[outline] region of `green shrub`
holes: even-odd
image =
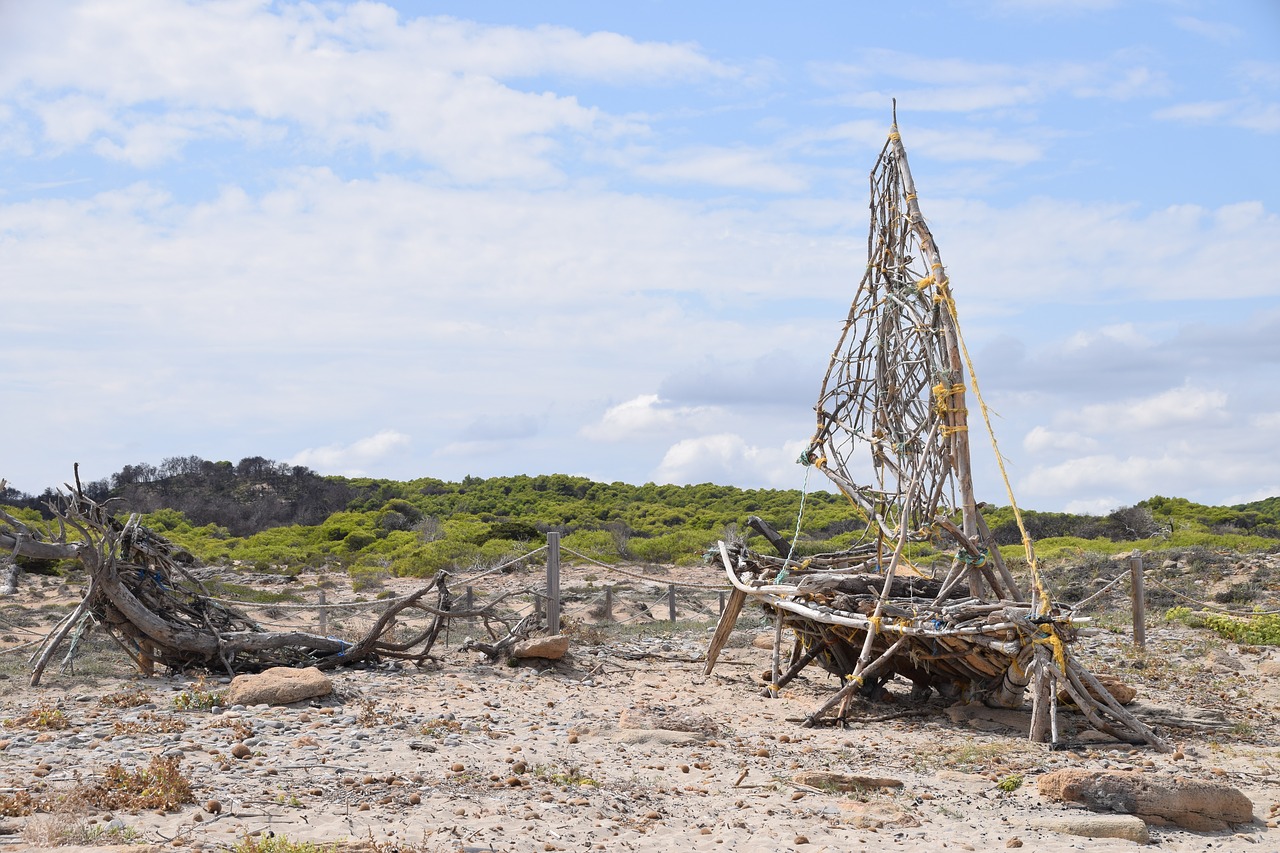
[[[378,537],[373,534],[363,531],[353,531],[346,536],[343,541],[345,547],[348,551],[355,552],[359,551],[376,541]]]
[[[1259,614],[1244,618],[1237,618],[1224,614],[1210,612],[1192,611],[1184,606],[1173,608],[1166,613],[1166,619],[1184,624],[1190,627],[1211,629],[1223,637],[1242,644],[1280,646],[1280,614]]]

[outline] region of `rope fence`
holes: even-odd
[[[474,620],[503,599],[522,598],[528,603],[512,608],[518,612],[525,612],[531,604],[535,618],[545,622],[550,633],[559,633],[563,617],[579,618],[590,614],[610,623],[622,625],[645,621],[658,621],[664,604],[667,622],[677,621],[681,607],[714,617],[722,613],[726,605],[728,584],[711,584],[657,578],[612,565],[560,545],[558,533],[549,533],[547,543],[496,565],[456,578],[448,576],[445,582],[456,592],[455,599],[461,606],[457,619]],[[610,583],[586,601],[566,602],[561,591],[559,572],[562,551],[618,577],[664,588],[653,601],[623,599]],[[328,632],[330,613],[393,608],[407,601],[411,595],[351,601],[329,602],[322,588],[316,602],[278,601],[261,601],[208,597],[209,601],[223,606],[262,611],[272,614],[309,611],[317,613],[320,633]],[[508,569],[546,551],[547,579],[545,584],[504,592],[488,604],[475,602],[475,582]],[[707,604],[697,593],[716,592],[718,607]],[[258,619],[263,624],[287,628],[287,623]]]
[[[551,533],[547,543],[496,565],[446,581],[452,588],[465,590],[457,599],[461,606],[457,619],[473,620],[503,599],[519,598],[527,602],[512,609],[524,613],[531,605],[534,615],[552,633],[559,633],[563,619],[594,616],[608,623],[620,625],[661,620],[664,606],[666,621],[676,622],[682,608],[715,617],[725,610],[728,585],[659,578],[613,565],[559,544],[559,534]],[[1280,609],[1247,611],[1231,608],[1194,598],[1147,574],[1140,555],[1136,552],[1129,559],[1129,572],[1122,572],[1073,607],[1078,614],[1118,587],[1127,576],[1133,615],[1134,645],[1145,646],[1145,585],[1147,581],[1199,608],[1230,615],[1245,617],[1280,613]],[[560,554],[567,554],[613,575],[664,589],[651,601],[621,598],[610,584],[585,601],[565,600],[560,589]],[[233,607],[271,611],[312,611],[318,614],[322,633],[328,628],[327,615],[334,612],[384,609],[404,602],[409,596],[342,602],[328,602],[322,589],[316,603],[266,602],[211,598],[214,603]],[[476,603],[473,583],[512,567],[545,552],[547,556],[547,583],[504,593],[490,604]],[[718,607],[710,605],[696,593],[716,592]],[[282,627],[283,623],[263,622]]]

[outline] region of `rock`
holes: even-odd
[[[1113,698],[1122,705],[1128,705],[1135,701],[1137,690],[1130,685],[1111,675],[1097,675],[1096,678]],[[1058,702],[1065,704],[1074,704],[1070,696],[1065,691],[1061,691],[1058,696]],[[1102,699],[1091,686],[1086,685],[1090,696],[1098,700]]]
[[[1250,823],[1253,819],[1253,804],[1242,792],[1225,784],[1173,778],[1158,778],[1149,774],[1113,771],[1103,772],[1075,769],[1064,769],[1041,776],[1037,784],[1041,796],[1060,801],[1081,803],[1093,810],[1135,815],[1147,819],[1173,823],[1194,831],[1220,831],[1232,824]]]
[[[694,732],[709,736],[719,733],[720,727],[716,720],[710,716],[690,713],[674,708],[647,707],[628,708],[620,712],[618,726],[623,729],[647,730],[658,729],[679,732]]]
[[[1114,838],[1127,840],[1142,844],[1149,844],[1149,832],[1146,824],[1141,818],[1131,815],[1078,814],[1036,819],[1030,822],[1032,827],[1088,838]]]
[[[823,771],[804,771],[793,777],[795,783],[825,790],[835,790],[847,792],[877,788],[903,788],[903,782],[897,779],[854,775]]]
[[[751,642],[752,647],[771,651],[774,646],[774,634],[772,632],[765,634],[761,634],[754,637]]]
[[[964,724],[980,731],[997,731],[1009,729],[1025,734],[1029,730],[1030,722],[1030,710],[991,708],[975,703],[956,703],[944,709],[944,713],[955,723]]]
[[[635,745],[651,744],[664,745],[687,745],[701,742],[706,739],[702,733],[677,731],[662,729],[624,729],[610,730],[600,729],[581,732],[585,736],[595,736],[619,743]]]
[[[563,634],[530,639],[517,644],[513,647],[512,656],[517,659],[536,659],[559,660],[566,654],[569,648],[569,638]]]
[[[1243,663],[1228,652],[1222,649],[1217,649],[1210,653],[1210,660],[1215,664],[1227,670],[1237,672],[1242,671],[1244,667]]]
[[[299,669],[286,667],[274,667],[257,674],[237,675],[230,684],[225,704],[249,706],[261,704],[274,705],[283,705],[307,699],[328,695],[333,689],[331,680],[315,667]]]
[[[1261,675],[1272,677],[1280,677],[1280,659],[1269,659],[1261,662],[1259,666],[1259,671]]]
[[[231,750],[231,755],[238,759],[245,759],[253,755],[252,751],[245,743],[236,743]]]

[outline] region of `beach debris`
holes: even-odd
[[[157,664],[178,672],[190,668],[221,669],[231,676],[278,667],[326,669],[371,661],[398,660],[424,664],[448,619],[481,617],[505,624],[507,620],[492,609],[504,595],[471,609],[459,608],[447,586],[447,573],[439,573],[428,585],[383,603],[371,627],[356,641],[300,630],[269,631],[230,602],[219,600],[182,564],[180,548],[141,524],[138,513],[121,522],[110,511],[111,500],[99,503],[84,494],[76,465],[75,482],[48,507],[55,519],[40,529],[0,510],[0,548],[13,555],[45,560],[77,560],[88,576],[81,602],[35,645],[30,683],[36,686],[57,651],[66,646],[63,668],[69,668],[84,637],[96,626],[106,631],[133,660],[144,675],[152,675]],[[398,617],[407,610],[417,610],[429,617],[427,626],[408,637],[397,635]],[[514,632],[523,638],[525,631],[518,625]]]

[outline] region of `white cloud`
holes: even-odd
[[[1077,453],[1095,450],[1099,445],[1096,438],[1077,432],[1054,431],[1042,426],[1036,426],[1026,434],[1023,440],[1023,447],[1028,453],[1039,454],[1051,451],[1062,451]]]
[[[1136,493],[1149,495],[1161,492],[1162,487],[1178,482],[1187,474],[1188,460],[1165,455],[1153,457],[1135,456],[1120,457],[1113,454],[1099,454],[1079,457],[1054,465],[1037,465],[1023,482],[1022,491],[1037,495],[1093,493]],[[1102,499],[1090,498],[1093,502]]]
[[[1145,432],[1184,429],[1191,426],[1221,422],[1229,416],[1227,411],[1228,395],[1222,390],[1185,385],[1144,398],[1112,403],[1085,406],[1077,413],[1066,413],[1061,418],[1063,422],[1075,424],[1090,432]]]
[[[778,163],[769,152],[749,148],[710,149],[679,150],[665,156],[659,161],[640,162],[632,170],[639,176],[660,182],[686,184],[695,183],[734,188],[755,189],[773,192],[797,192],[806,188],[808,181],[796,167]]]
[[[131,0],[89,0],[59,9],[58,27],[23,19],[22,37],[4,45],[10,70],[21,68],[21,76],[0,71],[0,95],[13,92],[43,116],[47,139],[56,145],[91,144],[100,155],[145,167],[170,158],[193,140],[302,129],[306,145],[366,147],[373,152],[421,157],[463,180],[509,178],[539,182],[560,180],[553,161],[562,135],[607,137],[640,129],[630,120],[611,117],[571,96],[513,88],[500,80],[550,74],[639,85],[738,78],[739,72],[687,44],[643,43],[611,32],[583,34],[564,27],[513,28],[441,18],[400,19],[390,7],[367,3],[348,5],[282,4],[273,9],[257,3],[148,3],[144,14]],[[68,90],[75,94],[53,98],[41,96]]]
[[[301,450],[288,460],[290,464],[310,467],[322,473],[335,473],[350,476],[359,476],[365,473],[366,468],[407,447],[411,443],[408,436],[392,429],[384,429],[373,435],[359,439],[347,445],[335,444]]]
[[[1174,25],[1185,31],[1218,43],[1227,44],[1240,38],[1243,34],[1239,27],[1219,21],[1211,21],[1187,15],[1173,18]]]
[[[706,482],[758,482],[774,488],[797,488],[804,477],[804,472],[795,460],[805,445],[803,441],[791,442],[782,447],[771,448],[754,446],[735,433],[719,433],[680,440],[667,450],[654,476],[655,483],[694,484]],[[824,481],[817,488],[825,488],[829,485]]]
[[[1207,283],[1212,282],[1212,298],[1220,300],[1270,296],[1276,292],[1275,280],[1267,274],[1224,274],[1221,257],[1248,257],[1256,270],[1280,269],[1280,215],[1259,202],[1245,201],[1212,209],[1193,205],[1174,205],[1144,213],[1134,205],[1074,202],[1041,198],[1000,210],[983,204],[942,199],[931,201],[926,209],[958,293],[1022,307],[1042,302],[1078,304],[1132,300],[1162,301],[1205,298]]]
[[[1152,117],[1159,120],[1199,125],[1221,125],[1265,134],[1280,133],[1280,103],[1263,101],[1255,98],[1239,98],[1233,99],[1179,103],[1153,111]]]
[[[841,93],[840,102],[867,109],[882,109],[889,104],[891,93],[914,112],[975,113],[1027,108],[1061,95],[1082,99],[1128,100],[1164,94],[1170,86],[1162,73],[1136,62],[1125,54],[1094,62],[1043,61],[1020,64],[988,62],[957,58],[954,54],[923,55],[878,48],[863,51],[859,63],[811,63],[810,70],[820,83]],[[876,87],[870,81],[889,81]]]
[[[866,170],[885,139],[890,94],[899,94],[906,142],[974,351],[1003,434],[1024,438],[1014,472],[1047,471],[1033,507],[1131,501],[1157,490],[1208,500],[1280,481],[1267,445],[1278,424],[1263,389],[1275,371],[1280,221],[1263,133],[1280,129],[1280,68],[1248,25],[1227,50],[1170,29],[1128,30],[1145,12],[1122,3],[1088,41],[1033,55],[987,48],[1057,22],[962,4],[931,9],[916,43],[944,46],[929,52],[877,48],[897,8],[793,10],[796,25],[818,21],[851,35],[816,65],[748,24],[730,34],[700,14],[663,18],[667,42],[642,41],[614,5],[525,13],[565,26],[519,26],[399,13],[383,3],[139,0],[0,2],[0,278],[6,285],[0,320],[1,393],[7,405],[45,417],[5,421],[5,444],[34,449],[5,463],[35,470],[68,446],[99,454],[102,474],[151,455],[288,456],[298,449],[397,477],[590,470],[604,479],[664,477],[796,487],[802,475],[784,444],[813,430],[810,405],[865,261]],[[360,463],[334,436],[372,436],[386,423],[415,438],[376,462]],[[1206,150],[1198,121],[1228,128],[1230,156],[1196,169]],[[42,489],[47,475],[0,471]],[[1214,10],[1233,27],[1258,15]],[[1195,63],[1169,59],[1192,42]],[[76,427],[93,410],[93,435]],[[458,2],[431,7],[472,14]],[[1108,465],[1134,475],[1118,484]]]
[[[1280,495],[1280,480],[1276,480],[1266,486],[1255,488],[1247,492],[1242,493],[1230,494],[1221,499],[1221,505],[1231,506],[1255,502]]]
[[[598,441],[618,442],[645,435],[659,434],[673,430],[696,428],[715,419],[719,413],[714,407],[686,406],[674,406],[660,399],[659,395],[642,395],[608,408],[597,422],[583,427],[580,432],[585,437]]]
[[[1065,343],[1064,348],[1069,351],[1086,349],[1102,341],[1119,343],[1132,348],[1144,349],[1152,346],[1154,342],[1132,322],[1109,324],[1096,328],[1082,329],[1072,334]]]
[[[1076,500],[1068,501],[1064,507],[1063,511],[1068,513],[1084,515],[1101,516],[1106,515],[1120,507],[1120,502],[1111,497],[1103,497],[1083,500]]]

